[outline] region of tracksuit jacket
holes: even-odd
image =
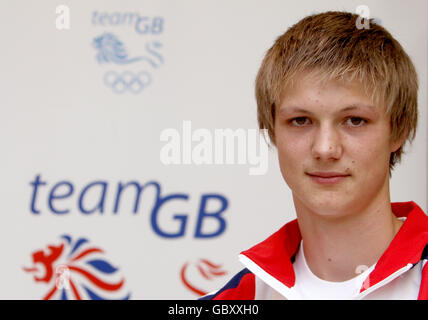
[[[426,263],[428,258],[428,218],[421,208],[414,202],[403,202],[391,203],[393,213],[398,217],[405,217],[406,219],[387,249],[377,262],[375,267],[365,280],[360,290],[352,299],[375,299],[390,300],[411,299],[428,300],[428,267]],[[234,276],[225,286],[216,292],[200,298],[202,300],[243,300],[266,299],[300,299],[295,286],[295,276],[293,266],[294,258],[298,250],[302,238],[298,227],[297,218],[284,226],[268,238],[248,250],[241,252],[239,259],[244,264],[245,268]]]

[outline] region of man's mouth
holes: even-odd
[[[349,174],[346,174],[338,172],[312,172],[307,174],[314,182],[321,184],[334,184],[338,183],[342,181],[346,178],[350,176]]]

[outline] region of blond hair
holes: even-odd
[[[387,30],[370,19],[368,29],[357,28],[356,23],[358,15],[345,12],[335,12],[331,11],[306,17],[291,27],[277,39],[265,56],[257,75],[256,82],[256,94],[258,113],[258,124],[260,129],[266,129],[271,142],[276,147],[274,127],[275,117],[275,109],[278,105],[284,88],[290,83],[297,74],[308,71],[321,76],[321,80],[338,79],[359,80],[375,103],[383,102],[390,117],[391,129],[391,141],[395,141],[406,136],[406,140],[397,151],[391,153],[389,167],[391,171],[396,163],[401,161],[404,145],[406,141],[412,142],[416,133],[418,115],[417,104],[418,78],[413,63],[402,47]]]

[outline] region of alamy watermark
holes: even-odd
[[[63,289],[68,290],[70,287],[70,271],[67,265],[59,265],[55,268],[56,280],[56,285],[57,289]]]
[[[358,265],[355,270],[356,275],[357,274],[361,274],[365,272],[369,269],[369,267],[365,265]],[[362,286],[364,289],[368,289],[370,286],[370,276],[368,276],[364,281],[362,285]]]
[[[369,29],[370,27],[370,10],[368,6],[366,5],[360,5],[356,8],[356,12],[359,16],[356,20],[356,25],[357,29]]]
[[[57,5],[55,9],[56,17],[55,21],[55,25],[57,30],[69,30],[70,28],[70,8],[66,5]]]
[[[261,133],[267,138],[267,130],[245,129],[239,128],[234,130],[230,129],[215,129],[213,132],[205,128],[200,128],[192,131],[191,120],[184,120],[182,124],[182,128],[181,132],[174,128],[168,128],[163,130],[160,135],[160,141],[165,142],[160,151],[160,161],[165,165],[187,165],[191,164],[198,165],[232,165],[236,164],[241,165],[253,165],[249,169],[249,175],[263,175],[267,172],[268,166],[268,147]]]

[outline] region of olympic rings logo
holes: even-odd
[[[120,74],[114,71],[108,71],[104,76],[104,83],[109,87],[116,93],[120,94],[125,92],[129,90],[133,93],[140,93],[146,87],[151,83],[151,77],[149,73],[145,71],[142,71],[136,74],[129,71],[126,71]]]

